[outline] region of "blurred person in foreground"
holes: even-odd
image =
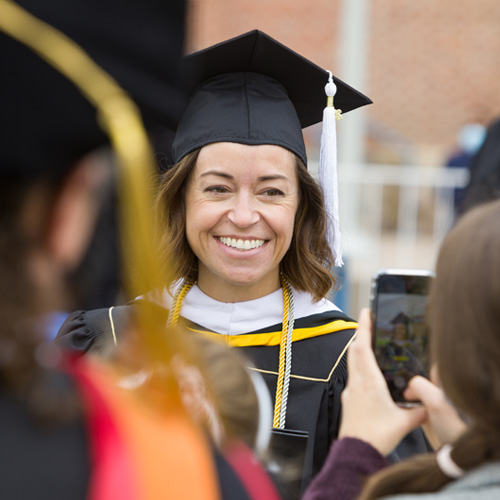
[[[49,0],[45,2],[0,0],[0,46],[2,73],[0,84],[2,143],[0,154],[0,396],[1,443],[0,450],[0,497],[8,499],[61,499],[252,498],[229,465],[211,449],[209,442],[183,408],[171,361],[175,355],[197,367],[197,350],[177,342],[175,329],[160,337],[154,310],[137,320],[130,344],[107,366],[93,359],[73,360],[55,346],[46,343],[43,317],[50,311],[72,307],[67,278],[79,265],[90,241],[106,184],[114,181],[109,151],[98,149],[108,142],[104,129],[110,137],[119,160],[120,194],[125,196],[127,212],[121,216],[127,271],[138,265],[142,281],[125,276],[132,293],[151,280],[148,252],[148,200],[145,168],[148,163],[149,149],[137,108],[112,77],[136,100],[147,125],[175,123],[177,105],[183,98],[174,85],[183,41],[184,2],[119,2],[108,0],[98,2]],[[258,468],[253,477],[267,498],[276,498],[270,481]],[[149,369],[149,378],[141,384],[130,384],[137,367]],[[239,462],[251,469],[252,465],[245,457]]]
[[[432,381],[417,376],[411,380],[405,394],[406,399],[421,401],[423,406],[411,409],[400,408],[393,402],[372,351],[370,316],[367,310],[362,312],[357,336],[348,353],[349,380],[343,395],[343,418],[338,440],[333,445],[326,463],[306,494],[305,500],[332,498],[346,500],[392,499],[396,500],[441,499],[459,500],[472,499],[491,500],[500,498],[500,309],[500,200],[473,209],[462,217],[446,237],[439,254],[435,281],[432,286],[428,314],[431,335]],[[385,457],[408,431],[422,424],[436,452],[418,456],[390,467]]]

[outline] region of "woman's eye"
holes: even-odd
[[[282,196],[284,193],[280,190],[273,188],[269,189],[266,189],[263,193],[265,196],[272,197]]]
[[[206,191],[215,193],[219,194],[226,193],[229,191],[226,187],[222,186],[213,186],[208,188],[207,187]]]

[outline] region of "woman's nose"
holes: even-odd
[[[228,220],[237,226],[242,228],[250,226],[254,224],[260,220],[260,215],[256,208],[255,203],[251,196],[244,194],[240,194],[234,198],[232,206],[228,213]]]

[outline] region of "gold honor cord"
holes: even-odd
[[[53,27],[37,18],[10,0],[0,0],[0,30],[28,47],[72,82],[96,109],[100,125],[110,138],[121,168],[119,174],[121,200],[120,207],[120,227],[128,290],[134,297],[156,287],[160,267],[154,248],[154,221],[151,196],[153,191],[152,178],[154,171],[153,154],[136,105],[114,79],[93,61],[75,42]],[[180,345],[172,338],[176,331],[169,331],[170,338],[159,332],[159,323],[152,317],[151,310],[139,316],[139,326],[149,352],[155,361],[164,362],[172,358],[174,346]]]
[[[283,387],[285,375],[285,363],[286,357],[287,337],[289,316],[289,297],[287,288],[282,281],[283,296],[284,304],[282,326],[282,330],[279,353],[279,364],[277,384],[275,400],[275,405],[273,415],[273,428],[280,428],[280,417],[282,405]]]
[[[291,358],[292,336],[294,321],[293,293],[288,282],[284,276],[280,275],[283,293],[284,306],[283,310],[282,331],[280,340],[279,359],[279,366],[274,410],[273,415],[273,428],[283,429],[285,426],[291,368]],[[178,322],[183,301],[186,295],[195,283],[193,282],[187,282],[179,287],[174,297],[167,324],[175,326]]]
[[[191,288],[194,284],[194,282],[186,282],[183,286],[179,288],[173,301],[173,306],[169,314],[167,322],[167,326],[173,326],[177,325],[179,318],[183,300],[186,295]]]

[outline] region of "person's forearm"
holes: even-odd
[[[302,500],[355,500],[360,492],[365,478],[385,467],[389,464],[388,460],[369,444],[358,439],[352,438],[343,438],[333,442],[326,461],[318,475],[313,480],[305,492]]]

